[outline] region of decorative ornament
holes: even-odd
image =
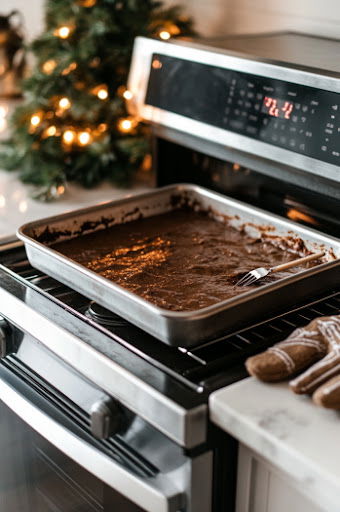
[[[20,86],[20,82],[24,76],[25,66],[25,58],[22,15],[17,10],[13,10],[6,16],[0,14],[0,96],[5,97],[15,97],[21,95]]]

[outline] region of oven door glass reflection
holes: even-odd
[[[0,512],[7,512],[144,512],[144,509],[133,504],[67,457],[33,430],[6,406],[0,401]]]

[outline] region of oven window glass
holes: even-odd
[[[72,460],[67,457],[34,431],[6,406],[0,402],[0,512],[7,512],[138,512],[145,512],[145,510],[133,504],[115,491],[107,486]]]

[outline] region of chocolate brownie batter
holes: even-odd
[[[178,311],[196,310],[216,303],[249,290],[248,288],[234,287],[237,280],[246,272],[260,266],[269,267],[297,258],[304,251],[299,240],[295,240],[292,248],[284,239],[262,240],[249,237],[245,233],[213,219],[208,214],[185,210],[178,210],[173,212],[134,221],[82,236],[68,241],[57,243],[51,247],[88,268],[162,308]],[[302,270],[302,268],[295,268],[275,275],[270,280],[279,279]]]

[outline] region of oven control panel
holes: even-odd
[[[159,53],[152,53],[151,67],[144,104],[241,135],[321,161],[338,166],[340,165],[340,93],[333,92],[262,76],[183,59]]]

